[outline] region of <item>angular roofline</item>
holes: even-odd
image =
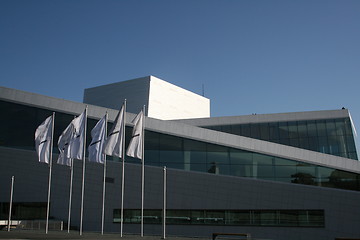
[[[263,114],[259,114],[236,116],[215,117],[205,118],[188,119],[180,120],[172,120],[179,122],[196,126],[210,126],[227,125],[240,124],[257,123],[278,122],[291,121],[314,120],[319,120],[331,118],[341,118],[350,117],[348,109],[339,109],[337,110],[329,110],[313,111],[295,112],[283,113]]]
[[[303,162],[316,165],[323,166],[360,174],[360,161],[330,155],[279,144],[269,142],[220,132],[206,129],[186,124],[181,121],[166,121],[146,117],[145,124],[147,130],[186,138],[220,145],[254,152]],[[7,101],[35,107],[77,115],[82,112],[86,104],[60,99],[3,87],[0,87],[0,99]],[[100,119],[107,111],[109,114],[109,120],[112,121],[115,119],[118,110],[105,108],[92,105],[88,105],[89,109],[88,114],[89,118]],[[340,114],[336,116],[343,116],[348,111],[335,110],[335,112],[331,111],[317,111],[318,113],[323,112],[328,114],[322,114],[323,118],[326,115],[330,117],[334,117],[333,113]],[[126,121],[129,126],[135,114],[127,113],[127,117]]]

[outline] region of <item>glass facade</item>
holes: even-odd
[[[319,152],[343,157],[358,160],[350,119],[349,117],[345,118],[319,120],[276,122],[228,125],[206,126],[202,127],[209,129],[262,140],[305,149]]]
[[[219,225],[242,226],[261,226],[284,227],[325,227],[325,215],[324,210],[241,210],[186,210],[182,209],[180,210],[168,209],[166,212],[166,224],[183,225]],[[144,224],[162,224],[162,209],[144,209]],[[140,209],[124,209],[124,223],[128,223],[139,224],[141,221],[141,213]],[[120,209],[114,209],[113,214],[113,223],[120,223]]]
[[[25,202],[17,203],[19,202],[14,202],[12,206],[12,219],[21,220],[45,219],[46,217],[46,213],[47,203],[45,202]],[[0,219],[8,219],[9,213],[9,209],[10,205],[9,202],[4,203],[0,201]]]
[[[164,134],[150,131],[145,131],[145,164],[155,166],[179,169],[190,171],[206,172],[216,174],[238,176],[300,184],[346,189],[360,191],[360,178],[359,174],[339,170],[272,156],[218,145]],[[34,150],[34,134],[35,130],[52,112],[48,110],[1,101],[0,102],[0,110],[2,114],[0,125],[0,146]],[[54,146],[54,153],[58,152],[56,144],[59,136],[72,120],[74,116],[67,114],[58,112],[55,117]],[[98,120],[92,119],[88,119],[87,134],[87,143],[90,143],[90,132]],[[132,129],[129,127],[126,128],[126,145],[129,143]],[[127,158],[127,162],[139,163],[139,160],[135,159]],[[107,157],[111,161],[121,161],[117,158]],[[112,124],[110,122],[107,127],[110,129]]]

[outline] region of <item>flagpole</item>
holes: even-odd
[[[9,211],[8,226],[8,232],[10,232],[11,221],[12,209],[13,197],[14,181],[14,176],[12,176],[11,181],[11,187],[10,196]]]
[[[102,208],[102,219],[101,232],[102,236],[104,232],[104,226],[105,208],[105,201],[106,183],[106,155],[107,154],[103,153],[102,154],[104,158],[104,162],[103,171],[104,169],[103,178],[103,185]],[[106,111],[105,124],[105,136],[107,136],[107,128],[108,114]],[[103,151],[101,148],[100,151]]]
[[[163,171],[163,239],[167,238],[166,237],[166,201],[167,185],[167,171],[166,166],[164,166]]]
[[[121,196],[121,205],[120,224],[121,227],[120,232],[120,237],[123,237],[123,224],[124,206],[124,186],[125,176],[124,178],[125,170],[124,166],[125,162],[125,139],[126,121],[126,98],[124,101],[123,124],[122,129],[123,134],[122,139],[122,177]]]
[[[142,182],[141,205],[141,237],[145,236],[144,235],[144,146],[145,130],[144,132],[145,126],[145,104],[143,108],[143,112],[142,135]]]
[[[84,203],[84,197],[85,179],[85,157],[86,139],[87,119],[87,112],[88,106],[86,106],[85,111],[85,118],[84,135],[83,152],[83,167],[82,184],[81,202],[80,225],[80,235],[82,235],[83,227],[83,221]]]
[[[73,181],[73,174],[74,168],[73,163],[73,159],[70,159],[70,165],[71,163],[70,170],[70,184],[69,195],[69,199],[68,216],[68,234],[70,231],[71,214],[72,199],[72,195]]]
[[[52,168],[52,160],[53,144],[54,126],[55,111],[54,113],[53,111],[52,118],[52,129],[50,147],[49,165],[49,174],[48,191],[47,208],[46,226],[46,227],[45,233],[47,234],[48,233],[49,221],[50,203],[51,186]]]
[[[69,195],[69,199],[68,216],[68,233],[70,232],[71,220],[71,215],[72,201],[72,197],[73,181],[74,167],[74,163],[73,158],[70,158],[70,180]],[[74,115],[74,119],[76,118]]]

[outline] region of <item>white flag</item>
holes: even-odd
[[[73,134],[70,141],[70,150],[67,156],[68,158],[79,159],[83,159],[84,141],[86,124],[86,108],[83,113],[72,121],[73,129]]]
[[[123,127],[125,123],[124,114],[124,105],[123,105],[116,118],[113,126],[107,137],[105,146],[104,151],[105,154],[113,156],[122,157],[122,149],[124,138],[124,129]]]
[[[70,123],[60,136],[58,140],[58,148],[60,153],[58,158],[57,163],[63,165],[71,166],[71,159],[67,157],[69,155],[70,149],[70,141],[73,134],[73,125],[74,124]]]
[[[36,129],[35,134],[35,146],[37,154],[38,154],[39,162],[41,162],[49,164],[50,152],[51,143],[52,139],[52,128],[53,118],[54,117],[50,116]]]
[[[132,122],[134,125],[133,131],[132,133],[132,137],[127,150],[127,155],[135,158],[142,159],[143,153],[143,121],[144,115],[142,110],[134,119]]]
[[[89,157],[89,161],[100,163],[104,164],[104,158],[103,149],[105,140],[106,126],[106,116],[103,117],[103,118],[99,120],[91,132],[92,140],[88,148],[89,154],[88,159]]]

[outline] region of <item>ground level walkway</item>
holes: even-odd
[[[147,236],[141,237],[138,235],[123,235],[122,239],[119,234],[109,234],[109,233],[102,235],[99,233],[93,233],[85,232],[80,236],[78,230],[77,232],[73,231],[74,232],[67,233],[67,231],[50,231],[46,235],[44,231],[26,230],[13,230],[9,232],[5,230],[0,230],[0,239],[4,239],[11,240],[15,239],[22,240],[35,240],[42,239],[53,240],[67,239],[65,240],[77,239],[81,239],[88,240],[86,239],[111,240],[121,240],[119,239],[128,240],[161,240],[163,236]],[[211,238],[198,238],[176,237],[170,236],[165,239],[174,240],[208,240]]]

